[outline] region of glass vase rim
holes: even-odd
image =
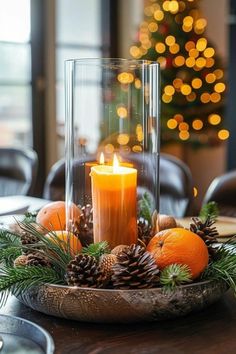
[[[101,64],[101,63],[108,64],[117,64],[122,65],[120,64],[139,65],[155,65],[160,68],[160,64],[156,61],[149,60],[145,59],[117,58],[109,57],[93,57],[95,58],[89,57],[85,57],[87,58],[77,58],[67,59],[65,60],[65,64],[72,64],[70,63],[81,64],[90,65],[98,63]]]

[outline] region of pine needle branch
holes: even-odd
[[[103,254],[108,253],[109,253],[109,246],[107,242],[108,241],[100,241],[102,242],[95,243],[83,248],[82,251],[83,254],[87,254],[88,255],[93,256],[97,259],[99,259]]]
[[[16,258],[22,254],[21,249],[21,247],[15,246],[17,247],[11,246],[13,247],[3,248],[5,249],[0,249],[0,264],[2,263],[8,266],[11,266]]]
[[[0,232],[0,249],[3,248],[12,247],[16,247],[21,245],[21,240],[19,235],[9,231],[10,230],[1,229]]]
[[[148,193],[145,192],[140,201],[139,199],[138,205],[139,213],[139,217],[143,217],[146,220],[151,224],[152,219],[152,215],[153,205],[151,198],[148,194]]]
[[[1,269],[0,274],[0,308],[6,303],[8,297],[11,293],[17,296],[18,295],[28,289],[32,287],[47,283],[52,284],[64,284],[63,280],[59,274],[54,269],[46,267],[36,266],[32,266],[28,267],[6,267]]]
[[[204,222],[208,219],[212,220],[213,222],[217,222],[216,221],[219,215],[219,211],[218,206],[216,202],[212,201],[204,205],[203,206],[199,214],[200,219]]]
[[[192,281],[191,273],[189,268],[187,265],[175,264],[171,264],[163,269],[160,276],[160,282],[163,286],[165,291],[172,291],[178,286],[182,284],[188,283]]]

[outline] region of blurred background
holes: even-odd
[[[208,187],[213,179],[229,170],[236,168],[235,154],[236,150],[236,107],[234,103],[236,84],[236,3],[232,0],[88,0],[0,0],[0,147],[31,147],[37,152],[39,161],[39,170],[35,194],[41,195],[46,178],[52,165],[64,156],[64,60],[72,58],[89,57],[116,57],[157,60],[161,64],[162,74],[162,112],[161,116],[162,132],[161,151],[172,155],[183,161],[190,169],[193,177],[195,204],[200,205]]]

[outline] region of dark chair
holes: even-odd
[[[0,148],[0,196],[21,195],[32,195],[34,186],[36,179],[37,170],[38,162],[37,154],[33,150],[29,149],[7,148]]]
[[[208,188],[208,189],[203,200],[203,205],[211,201],[217,202],[219,209],[220,215],[236,217],[236,170],[233,170],[222,175],[214,179]]]
[[[177,217],[181,217],[191,214],[191,209],[193,194],[192,176],[187,166],[182,162],[176,158],[165,154],[161,154],[160,159],[160,213],[165,214],[173,215]],[[43,196],[45,199],[56,200],[65,200],[65,160],[60,160],[52,167],[46,180],[44,190]],[[83,171],[79,170],[78,164],[74,166],[76,171],[81,171],[76,173],[77,182],[73,182],[78,185],[82,183],[83,178],[80,179],[79,173],[83,176]],[[145,177],[146,179],[146,187],[152,182],[153,177],[149,175]],[[80,165],[87,161],[90,160],[80,161]],[[135,162],[137,165],[137,160]]]

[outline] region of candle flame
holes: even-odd
[[[116,155],[117,154],[114,154],[113,161],[113,171],[114,173],[118,171],[119,165],[119,161]]]
[[[105,159],[104,154],[102,151],[100,155],[99,163],[103,165],[105,163]]]

